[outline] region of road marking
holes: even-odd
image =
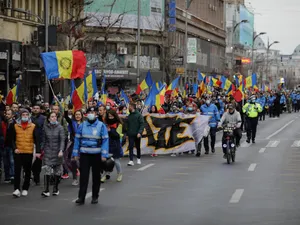
[[[267,148],[261,148],[259,151],[259,153],[264,153],[266,149]]]
[[[230,203],[238,203],[240,200],[244,192],[244,189],[236,189],[236,190],[232,196],[229,202]]]
[[[279,133],[288,126],[296,120],[292,120],[286,124],[278,130],[266,138],[267,139],[269,139],[274,136],[278,134]]]
[[[246,148],[251,146],[251,143],[247,143],[245,140],[242,144],[241,142],[241,147]]]
[[[146,169],[151,167],[155,165],[156,164],[153,163],[146,165],[136,170],[138,171],[142,171],[146,170]]]
[[[257,165],[256,163],[253,163],[249,166],[248,171],[253,172],[255,169]]]
[[[188,173],[174,173],[177,175],[188,175]]]
[[[90,192],[86,194],[86,199],[93,197],[92,196],[92,192]],[[104,191],[106,189],[104,188],[100,188],[100,192]],[[74,202],[78,199],[75,199],[71,202],[76,203]]]
[[[277,147],[280,142],[281,141],[269,141],[269,142],[266,147]]]
[[[299,141],[294,141],[294,142],[291,147],[300,147],[300,141],[298,140]]]

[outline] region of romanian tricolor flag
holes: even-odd
[[[167,91],[171,91],[175,89],[176,88],[177,88],[179,82],[180,76],[178,77],[172,81],[172,82],[168,87],[166,91],[169,92]]]
[[[265,92],[269,92],[270,90],[268,86],[266,85],[262,85],[262,91]]]
[[[101,95],[101,100],[102,104],[106,105],[108,97],[106,93],[105,93]]]
[[[204,80],[205,76],[205,74],[201,73],[199,69],[198,68],[197,74],[198,72],[198,76],[197,80],[200,82]]]
[[[210,85],[209,86],[217,87],[221,87],[222,83],[221,81],[215,78],[211,77]]]
[[[93,70],[91,74],[89,74],[86,78],[85,76],[84,83],[85,87],[84,90],[85,94],[85,98],[86,100],[90,100],[98,91],[97,85],[96,74],[94,70]]]
[[[251,87],[254,87],[257,83],[257,75],[255,74],[250,75],[252,76],[248,76],[245,80],[245,88],[247,89]]]
[[[206,90],[206,86],[204,82],[205,81],[202,81],[199,86],[198,89],[198,93],[197,91],[196,97],[199,98],[205,93],[207,89]]]
[[[255,92],[259,92],[259,89],[256,84],[255,86],[254,84],[253,88]]]
[[[84,81],[77,89],[75,86],[74,80],[71,80],[72,90],[71,97],[71,101],[73,105],[73,108],[75,111],[81,109],[83,105],[84,105],[86,100],[85,97],[85,88]]]
[[[145,79],[140,83],[142,84],[139,84],[136,90],[136,94],[138,95],[143,91],[146,89],[151,87],[153,83],[153,82],[150,71],[148,71],[148,72]]]
[[[20,84],[20,79],[18,79],[17,82],[16,86],[13,87],[8,93],[6,99],[6,103],[7,105],[11,105],[15,102],[17,101],[19,88]]]
[[[77,50],[73,50],[71,51],[62,51],[50,52],[42,53],[41,56],[48,79],[70,79],[83,78],[85,73],[86,67],[86,58],[84,52]]]
[[[220,78],[220,79],[222,83],[221,86],[222,89],[227,90],[230,88],[232,84],[230,80],[223,76]]]
[[[227,96],[229,96],[233,95],[233,90],[235,90],[235,85],[233,84],[232,83],[226,93]]]
[[[161,105],[164,104],[165,96],[166,89],[165,86],[163,86],[159,89],[156,88],[156,85],[153,85],[151,88],[150,92],[145,101],[145,106],[149,106],[150,107],[154,105],[156,106],[158,110],[162,110],[162,109]]]

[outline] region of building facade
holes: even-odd
[[[44,21],[44,14],[46,6],[49,12],[49,24],[55,26],[59,25],[61,22],[66,21],[70,18],[71,2],[73,1],[63,0],[49,0],[49,6],[44,5],[44,0],[1,0],[0,3],[0,58],[1,62],[0,75],[0,89],[5,95],[7,92],[7,88],[12,88],[16,81],[17,78],[21,80],[19,95],[20,99],[28,98],[30,100],[38,93],[42,93],[44,85],[44,76],[41,70],[42,66],[38,55],[46,49],[42,46],[38,48],[38,38],[39,36],[38,27],[43,27]],[[7,87],[7,78],[9,81],[9,87]]]

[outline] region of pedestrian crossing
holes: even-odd
[[[300,148],[300,140],[270,140],[272,141],[266,140],[257,140],[256,144],[249,143],[245,142],[247,141],[241,142],[240,148],[245,148],[254,147],[255,145],[259,145],[259,147],[272,148],[280,147],[280,144],[285,144],[283,145],[288,146],[290,145],[291,148]],[[221,141],[217,141],[215,145],[216,148],[220,148],[222,147],[222,143]],[[261,146],[261,142],[263,141],[266,144],[263,146]],[[289,144],[287,145],[287,143],[291,143]]]

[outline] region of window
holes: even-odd
[[[144,56],[149,56],[149,45],[142,45],[141,48],[141,55]]]
[[[134,55],[136,52],[135,47],[136,49],[136,45],[131,44],[127,44],[126,46],[127,50],[127,54],[130,55]]]

